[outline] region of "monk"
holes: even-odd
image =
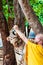
[[[24,34],[20,31],[17,25],[16,24],[13,28],[20,37],[25,43],[25,45],[27,53],[25,53],[26,55],[26,59],[25,57],[26,61],[25,59],[26,65],[43,65],[43,34],[41,34],[41,33],[36,35],[35,39],[32,41],[26,38]],[[14,44],[13,43],[13,45],[14,45]]]

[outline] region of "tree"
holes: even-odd
[[[9,34],[9,31],[7,23],[2,11],[2,0],[0,2],[0,32],[2,37],[3,45],[3,58],[4,60],[3,65],[16,65],[16,62],[14,50],[13,46],[9,43],[11,42],[6,41],[8,40],[6,39]]]
[[[43,1],[41,0],[30,0],[30,4],[32,8],[37,16],[43,27]]]
[[[15,15],[14,24],[17,24],[20,28],[23,33],[24,31],[24,15],[19,4],[17,0],[14,0],[14,11]],[[15,6],[16,6],[16,7],[15,8]],[[22,14],[22,15],[21,16],[21,14]]]
[[[43,28],[41,24],[36,16],[33,11],[30,5],[30,4],[27,3],[27,0],[18,0],[19,3],[24,14],[30,25],[33,29],[36,34],[39,33],[43,33]]]

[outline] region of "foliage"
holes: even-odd
[[[2,0],[3,12],[6,19],[8,22],[8,6],[6,2],[6,0]]]
[[[10,13],[9,11],[9,17],[14,18],[15,16],[14,11],[13,0],[12,1],[8,1]]]
[[[14,18],[14,12],[13,1],[6,2],[6,0],[2,0],[3,12],[6,19],[8,22],[8,17],[13,18]]]
[[[38,17],[39,21],[42,23],[43,26],[43,0],[30,0],[30,3],[35,13]],[[8,22],[8,17],[14,18],[15,16],[14,11],[13,0],[9,0],[7,4],[6,0],[2,0],[3,7],[3,11],[5,16]]]
[[[42,25],[43,25],[43,0],[30,0],[30,3],[35,13],[38,17],[38,18]]]

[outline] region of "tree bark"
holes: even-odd
[[[30,4],[27,3],[27,0],[18,0],[18,1],[23,12],[30,25],[33,29],[36,34],[39,33],[43,33],[43,28],[41,24],[36,16],[33,11],[30,5]]]
[[[15,24],[18,25],[18,26],[23,33],[24,33],[24,22],[25,22],[24,18],[24,14],[23,13],[17,0],[15,0],[13,1],[14,5],[14,11],[15,15],[14,24],[15,26]],[[18,47],[20,51],[20,46],[21,46],[23,50],[24,43],[20,38],[18,35],[17,47]],[[19,65],[18,62],[20,63],[21,62],[19,61],[16,63]],[[22,42],[19,42],[20,41]],[[22,64],[20,64],[20,65],[21,65]]]
[[[2,11],[2,0],[0,2],[0,32],[2,37],[3,45],[3,65],[17,65],[15,57],[14,48],[10,43],[10,41],[9,43],[6,39],[9,34],[8,26],[5,18]]]
[[[14,19],[13,19],[9,17],[8,20],[8,26],[9,32],[11,30],[14,24]]]
[[[9,34],[8,30],[8,26],[6,21],[1,11],[0,14],[0,32],[2,36],[3,44],[4,57],[4,64],[2,65],[16,65],[16,61],[15,57],[14,48],[10,43],[10,41],[9,43],[6,39]]]
[[[23,33],[24,31],[24,14],[23,13],[17,0],[14,0],[14,9],[15,17],[14,24],[17,24]]]

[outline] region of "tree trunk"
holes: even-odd
[[[33,29],[36,34],[39,33],[43,33],[43,28],[41,24],[36,16],[33,11],[31,7],[27,2],[27,0],[18,0],[19,3],[24,14],[30,25]]]
[[[10,44],[11,43],[7,41],[6,38],[9,34],[8,30],[8,26],[6,21],[1,11],[0,13],[0,32],[2,36],[3,44],[4,57],[4,65],[16,65],[16,61],[14,51],[14,47]]]
[[[14,19],[13,19],[9,17],[8,20],[8,26],[9,32],[11,30],[14,24]]]
[[[15,17],[14,24],[17,24],[23,33],[24,31],[24,14],[23,13],[17,0],[14,0],[14,9]]]
[[[24,15],[17,0],[16,0],[13,1],[14,5],[15,20],[14,20],[14,26],[15,24],[18,25],[21,31],[24,33]],[[20,46],[22,47],[23,50],[24,42],[19,38],[19,36],[18,36],[17,47],[19,48],[20,51]],[[20,61],[17,61],[17,65],[19,65],[18,63],[20,63]],[[17,58],[17,60],[20,60]],[[19,41],[21,41],[20,43]],[[20,57],[20,56],[18,55]],[[17,54],[16,55],[17,55]],[[21,65],[21,64],[20,65]]]
[[[16,62],[14,50],[14,47],[10,44],[11,43],[6,40],[6,39],[9,34],[8,27],[6,20],[2,12],[2,0],[0,2],[0,32],[2,37],[3,45],[3,57],[4,61],[3,59],[3,65],[17,65]]]

